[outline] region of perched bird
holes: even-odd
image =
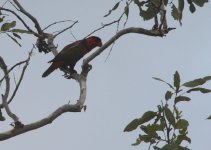
[[[98,46],[101,47],[102,45],[101,39],[100,38],[95,36],[93,36],[80,40],[76,41],[64,47],[55,57],[55,58],[48,62],[53,64],[43,73],[42,77],[46,77],[56,69],[59,68],[65,68],[70,67],[67,69],[69,69],[73,72],[75,72],[74,68],[76,64],[82,57],[93,49]]]

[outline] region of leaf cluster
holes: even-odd
[[[21,29],[17,29],[15,28],[16,26],[16,21],[10,21],[10,22],[5,19],[6,17],[4,15],[0,15],[0,33],[4,33],[12,40],[17,44],[20,46],[21,46],[20,42],[18,41],[22,39],[20,34],[24,34],[22,33],[28,34],[32,34],[32,33],[26,30]]]
[[[210,80],[211,80],[211,76],[207,76],[203,78],[194,79],[194,80],[186,82],[181,84],[180,74],[176,71],[173,77],[173,84],[167,82],[162,79],[153,77],[154,79],[166,84],[170,89],[165,93],[164,100],[162,100],[160,105],[158,105],[156,111],[148,111],[143,114],[140,118],[137,118],[132,121],[125,127],[124,132],[130,132],[138,128],[140,129],[140,133],[136,141],[133,145],[135,146],[144,143],[149,143],[149,150],[152,145],[154,150],[159,150],[179,149],[182,150],[190,150],[182,143],[186,142],[191,143],[191,138],[188,137],[188,128],[189,124],[188,120],[184,119],[180,110],[177,103],[187,102],[191,100],[191,98],[185,95],[194,92],[209,93],[211,90],[201,87],[203,85]],[[207,118],[210,119],[211,117]]]
[[[169,7],[171,8],[171,14],[174,19],[175,20],[180,21],[178,22],[182,25],[181,19],[182,21],[182,16],[185,4],[185,0],[179,0],[175,1],[171,0],[172,1],[166,0],[145,0],[147,1],[141,0],[131,0],[132,4],[133,4],[138,7],[139,12],[139,16],[141,16],[143,20],[150,20],[154,18],[160,11],[166,12],[168,6]],[[208,0],[187,0],[187,2],[186,2],[189,7],[189,11],[193,14],[196,10],[196,6],[203,7],[206,2],[207,4]],[[109,11],[104,17],[106,17],[108,16],[119,7],[120,3],[124,1],[124,0],[121,0],[122,1],[118,1]],[[129,6],[127,0],[125,0],[126,1],[125,5],[124,12],[128,19],[129,11]]]

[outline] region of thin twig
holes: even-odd
[[[119,20],[119,19],[112,22],[105,24],[104,24],[100,27],[96,29],[90,33],[86,36],[85,37],[85,38],[100,30],[106,27],[118,22]]]
[[[20,77],[14,91],[11,97],[8,101],[8,104],[11,103],[11,102],[15,96],[23,79],[24,75],[28,65],[33,51],[35,47],[35,46],[34,44],[30,52],[29,51],[29,55],[26,61],[24,66]]]
[[[57,38],[55,37],[62,33],[73,27],[77,22],[78,24],[78,21],[75,21],[73,24],[66,28],[60,31],[52,37],[55,38]]]
[[[56,24],[66,22],[76,22],[72,20],[62,20],[64,21],[60,21],[54,22],[45,27],[42,31],[43,31]]]
[[[9,69],[7,74],[9,74],[12,70],[18,66],[19,66],[24,63],[26,63],[27,60],[23,60],[25,61],[22,61],[16,64]],[[4,80],[5,76],[0,80],[0,83]]]
[[[7,71],[7,66],[4,61],[2,57],[0,55],[0,66],[6,76],[5,78],[6,84],[5,93],[1,95],[2,97],[2,104],[6,111],[6,112],[10,118],[11,117],[14,121],[14,122],[18,122],[19,120],[19,118],[13,113],[12,112],[9,107],[7,101],[9,95],[10,89],[10,79],[8,74],[7,76],[8,69]]]

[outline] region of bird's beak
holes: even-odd
[[[103,43],[102,45],[102,42],[99,42],[98,45],[100,47],[102,47]]]

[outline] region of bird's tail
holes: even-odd
[[[46,77],[56,69],[58,68],[55,68],[52,64],[42,75],[42,77]]]

